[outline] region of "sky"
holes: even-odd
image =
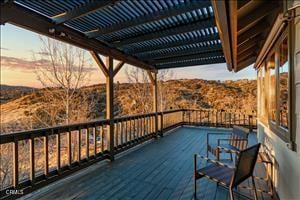
[[[34,52],[40,52],[42,44],[39,38],[38,34],[9,24],[1,25],[1,84],[12,85],[36,87],[38,88],[42,87],[41,83],[37,80],[35,65]],[[251,65],[238,73],[230,72],[227,69],[226,64],[213,64],[211,65],[206,65],[190,67],[171,69],[173,75],[172,79],[194,79],[219,80],[224,81],[222,80],[252,79],[256,79],[256,72]],[[90,67],[92,72],[88,82],[85,84],[90,85],[106,82],[104,76],[96,64],[92,59],[88,53],[87,54],[91,59]],[[134,67],[126,64],[124,66],[116,76],[115,81],[124,82],[128,82],[125,71]]]

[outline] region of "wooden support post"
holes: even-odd
[[[155,137],[157,137],[158,133],[158,91],[157,76],[157,72],[151,73],[153,72],[147,71],[151,82],[152,83],[153,97],[153,111],[155,114],[155,125],[154,123],[155,131]],[[161,137],[163,134],[163,129],[161,124],[161,128],[160,135]]]
[[[106,64],[108,75],[107,77],[106,75],[106,119],[110,120],[109,121],[109,124],[107,128],[108,132],[108,140],[110,156],[110,160],[113,161],[114,159],[114,113],[113,109],[114,103],[113,79],[114,74],[113,67],[113,58],[111,57],[106,57]]]
[[[113,86],[114,81],[114,77],[120,70],[125,63],[122,61],[119,62],[114,69],[113,58],[108,56],[107,58],[106,56],[106,62],[104,63],[101,58],[98,54],[97,52],[91,51],[90,53],[105,76],[106,78],[106,117],[109,121],[109,125],[107,126],[108,136],[107,140],[108,148],[108,149],[110,153],[110,160],[113,161],[114,159],[114,143],[115,139],[114,138],[114,84]],[[103,140],[102,143],[103,145]],[[103,152],[103,147],[102,150]]]

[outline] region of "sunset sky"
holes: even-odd
[[[34,52],[40,52],[41,44],[37,34],[9,24],[2,26],[1,24],[1,84],[29,86],[34,87],[42,87],[36,77],[33,56]],[[256,77],[256,73],[252,66],[237,73],[233,73],[228,71],[225,64],[214,64],[212,65],[207,65],[191,67],[172,69],[174,74],[174,78],[178,79],[187,78],[195,78],[213,80],[232,80],[248,78],[248,79],[252,79]],[[93,72],[90,79],[89,84],[103,83],[105,80],[101,72],[98,68],[95,63],[92,63]],[[116,77],[116,81],[125,82],[127,81],[125,70],[133,66],[125,65]]]

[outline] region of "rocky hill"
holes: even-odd
[[[162,89],[158,96],[159,104],[159,109],[165,110],[181,108],[210,109],[233,109],[256,110],[256,80],[220,81],[212,81],[197,79],[183,79],[181,80],[172,80],[160,83],[158,87]],[[44,127],[50,125],[41,121],[45,114],[46,109],[48,114],[53,111],[57,111],[54,115],[64,116],[63,110],[59,110],[59,106],[51,105],[55,101],[51,101],[44,88],[40,90],[30,88],[23,90],[19,88],[12,89],[6,86],[7,89],[1,91],[1,98],[6,99],[1,104],[1,132],[12,132],[27,129]],[[146,112],[151,112],[152,108],[152,90],[150,84],[134,84],[124,83],[122,84],[116,83],[115,88],[115,114],[119,116],[136,114]],[[100,84],[81,88],[73,102],[77,107],[73,108],[78,116],[70,122],[84,121],[103,118],[105,113],[105,84]],[[37,121],[33,116],[42,116]]]
[[[12,86],[1,84],[0,87],[0,102],[1,104],[11,100],[14,99],[16,99],[27,94],[34,92],[34,91],[38,89],[35,88],[22,86]]]

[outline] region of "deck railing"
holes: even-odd
[[[255,113],[235,113],[223,111],[201,110],[184,110],[182,109],[156,113],[152,113],[132,116],[115,118],[113,122],[114,126],[114,131],[113,138],[109,138],[108,132],[109,120],[100,120],[83,123],[34,130],[0,135],[1,155],[1,167],[6,166],[6,179],[2,179],[1,197],[8,196],[16,193],[21,194],[26,193],[48,184],[51,182],[92,164],[98,161],[111,158],[111,152],[117,154],[145,141],[160,136],[166,131],[182,125],[210,126],[217,127],[225,127],[229,128],[235,125],[245,126],[251,129],[256,128],[256,117]],[[113,141],[113,151],[110,150],[110,140]],[[158,130],[156,133],[156,116],[158,119]]]

